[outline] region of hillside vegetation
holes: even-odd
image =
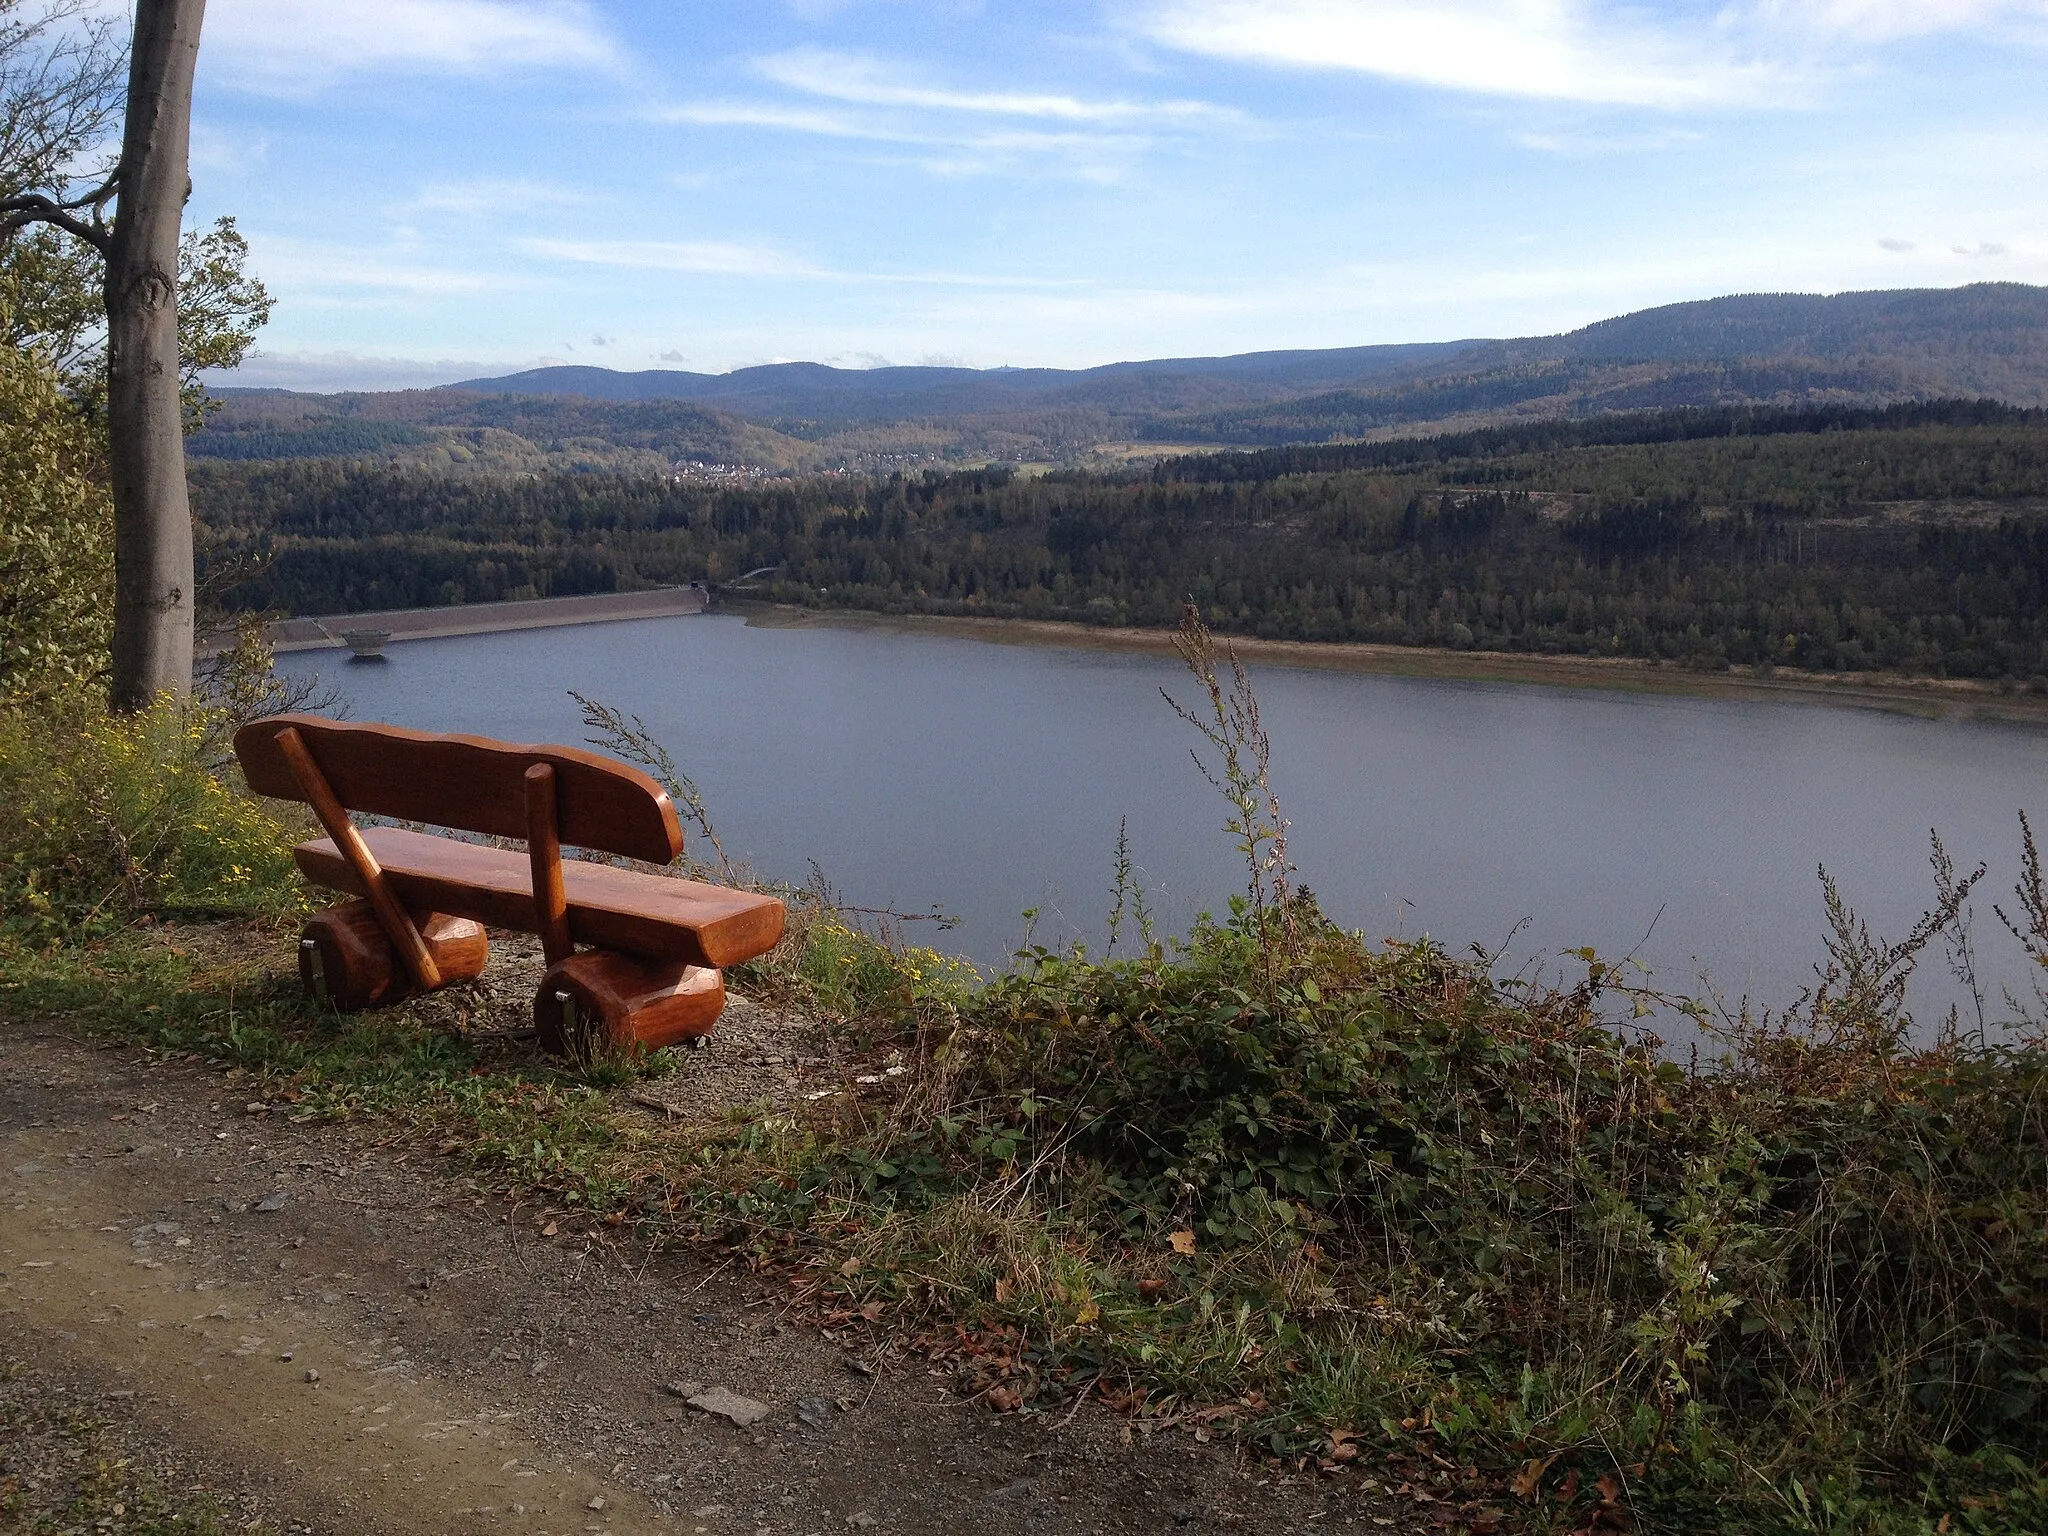
[[[307,395],[284,391],[236,390],[220,395],[220,408],[188,444],[194,459],[242,462],[333,458],[435,472],[474,473],[607,473],[662,475],[677,461],[695,460],[781,471],[812,467],[823,459],[813,447],[714,409],[672,399],[613,404],[570,398],[549,399],[443,390]]]
[[[836,368],[815,363],[766,364],[719,375],[556,366],[434,390],[329,397],[236,391],[193,451],[235,459],[337,457],[448,467],[622,471],[660,469],[654,459],[708,458],[772,471],[828,467],[864,471],[993,460],[1078,464],[1198,443],[1254,447],[1670,407],[1867,405],[1978,396],[2024,406],[2048,406],[2048,289],[2010,283],[1834,295],[1741,295],[1655,308],[1548,337],[1341,348],[1128,362],[1081,370],[935,367]]]
[[[246,571],[224,594],[243,607],[319,612],[627,589],[773,568],[764,595],[803,605],[1169,626],[1190,597],[1224,629],[1258,636],[1647,658],[1693,665],[1882,669],[2030,682],[2048,678],[2048,415],[1979,402],[1869,410],[1685,411],[1542,423],[1427,439],[1183,458],[1138,471],[1020,476],[997,470],[708,488],[602,474],[470,479],[327,463],[201,466],[193,482],[213,569]]]

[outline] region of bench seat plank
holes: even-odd
[[[566,860],[562,866],[570,935],[575,942],[642,957],[723,968],[766,953],[781,937],[785,919],[783,903],[772,897],[580,860]],[[539,921],[528,854],[394,828],[367,828],[362,835],[401,901],[411,910],[465,917],[498,927],[535,933]],[[362,896],[357,876],[329,838],[298,844],[293,855],[305,877],[322,886]]]

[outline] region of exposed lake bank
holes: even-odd
[[[1941,679],[1877,673],[1823,673],[1782,668],[1763,673],[1747,668],[1714,673],[1638,659],[1526,654],[1343,642],[1302,642],[1218,634],[1242,659],[1280,666],[1454,682],[1499,682],[1720,698],[1769,697],[1902,712],[1930,718],[1981,719],[2048,724],[2048,697],[1971,679]],[[720,605],[758,627],[825,627],[934,634],[1008,645],[1035,645],[1159,655],[1174,654],[1171,631],[1035,620],[817,609],[727,600]]]
[[[707,591],[696,584],[624,593],[608,593],[287,618],[265,625],[265,635],[275,652],[343,648],[348,634],[382,631],[388,642],[550,628],[702,613],[710,605]],[[201,647],[202,652],[220,643],[218,635]]]

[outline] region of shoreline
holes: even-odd
[[[1573,657],[1399,646],[1359,642],[1319,642],[1261,639],[1218,633],[1217,639],[1246,661],[1298,668],[1447,681],[1489,682],[1717,698],[1767,698],[1882,710],[1934,719],[1987,719],[2048,725],[2048,696],[2003,691],[1975,680],[1923,679],[1859,673],[1838,675],[1779,669],[1765,676],[1749,671],[1706,673],[1629,658]],[[1058,621],[809,609],[769,603],[722,604],[757,627],[827,627],[949,635],[990,643],[1173,655],[1172,632],[1128,627],[1106,628]]]
[[[275,653],[347,648],[343,632],[366,630],[388,630],[390,645],[409,640],[528,630],[658,617],[698,615],[709,607],[708,593],[697,586],[684,586],[625,593],[608,593],[291,618],[267,623],[264,634]],[[217,636],[202,644],[201,654],[217,648]]]
[[[1904,713],[1931,719],[1987,719],[2048,725],[2048,695],[2008,692],[1974,680],[1918,678],[1881,674],[1827,674],[1785,669],[1707,673],[1635,659],[1456,650],[1371,643],[1278,640],[1219,634],[1217,638],[1249,663],[1440,681],[1486,682],[1714,698],[1766,698]],[[1171,631],[1030,619],[803,608],[730,596],[713,604],[699,587],[674,587],[641,591],[292,618],[266,625],[266,636],[277,653],[345,648],[343,630],[389,629],[391,642],[722,612],[760,628],[814,627],[945,635],[993,644],[1026,645],[1171,656]]]

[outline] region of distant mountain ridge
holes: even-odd
[[[782,473],[834,468],[875,472],[983,460],[1097,463],[1191,446],[1260,447],[1448,431],[1509,422],[1683,406],[1870,406],[1961,397],[2032,407],[2048,405],[2048,287],[1989,282],[1952,289],[1738,295],[1644,309],[1557,335],[1140,360],[1081,369],[909,366],[851,370],[813,362],[776,363],[719,374],[556,366],[425,390],[323,396],[276,391],[218,391],[225,408],[191,443],[195,456],[222,459],[336,458],[451,470],[657,473],[692,459]]]
[[[770,364],[715,374],[558,366],[460,382],[448,388],[482,393],[561,394],[608,400],[690,399],[753,419],[884,420],[911,414],[969,414],[1010,405],[1083,404],[1174,412],[1344,390],[1382,396],[1435,381],[1519,373],[1544,365],[1777,362],[1807,376],[1781,383],[1795,390],[1838,388],[1851,394],[1985,394],[2020,404],[2048,403],[2048,288],[1996,282],[1959,288],[1849,292],[1835,295],[1754,294],[1680,303],[1623,315],[1556,336],[1248,353],[1233,356],[1153,359],[1075,370],[900,366],[849,370],[816,363]],[[1513,387],[1495,393],[1532,398]]]
[[[1087,369],[1021,368],[980,369],[923,365],[849,369],[811,362],[768,363],[717,375],[667,370],[625,372],[591,366],[559,365],[443,386],[451,390],[484,393],[579,396],[614,401],[685,398],[747,415],[879,420],[938,408],[949,413],[1058,399],[1086,400],[1144,395],[1144,379],[1212,380],[1222,388],[1194,393],[1227,396],[1240,389],[1262,394],[1276,388],[1297,392],[1410,373],[1446,363],[1480,343],[1459,341],[1120,362]]]

